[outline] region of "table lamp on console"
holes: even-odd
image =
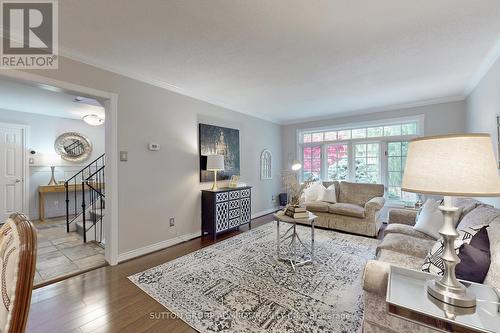
[[[206,169],[209,171],[213,171],[214,173],[214,182],[212,188],[213,192],[218,190],[217,183],[217,172],[220,171],[224,171],[224,156],[222,155],[208,155],[207,158],[207,165]]]
[[[42,162],[42,163],[51,168],[51,178],[48,184],[49,185],[56,185],[58,184],[56,180],[55,179],[55,166],[59,164],[61,160],[61,159],[60,155],[56,154],[45,154],[47,155],[43,155]]]
[[[428,280],[427,285],[428,294],[443,303],[464,308],[471,308],[476,306],[476,297],[461,283],[457,279],[455,273],[455,267],[460,261],[454,249],[454,241],[459,235],[453,222],[453,213],[458,209],[452,205],[452,196],[483,197],[500,196],[500,180],[490,134],[459,134],[451,135],[418,138],[410,141],[406,165],[402,183],[402,191],[444,196],[444,204],[439,207],[444,216],[444,223],[439,232],[442,236],[444,241],[444,249],[441,257],[444,264],[444,274],[440,280]]]

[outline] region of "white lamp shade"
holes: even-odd
[[[291,167],[293,171],[297,171],[301,169],[302,167],[301,163],[299,162],[301,161],[295,160],[294,160]]]
[[[491,138],[489,134],[461,134],[419,138],[410,141],[402,185],[402,191],[451,196],[474,196],[479,197],[500,196],[500,181]]]
[[[41,159],[42,164],[48,166],[56,166],[60,164],[61,160],[61,159],[60,155],[56,154],[44,154]]]
[[[207,158],[207,170],[224,170],[224,156],[222,155],[208,155]]]

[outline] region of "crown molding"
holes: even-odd
[[[152,76],[131,71],[126,71],[91,60],[90,58],[75,54],[65,49],[60,48],[59,55],[72,60],[110,72],[122,76],[161,88],[185,96],[201,101],[224,108],[228,110],[277,124],[281,123],[277,120],[268,116],[244,110],[241,110],[222,101],[198,94],[186,89]]]
[[[360,109],[331,114],[323,116],[311,117],[282,122],[281,125],[293,125],[307,123],[311,122],[341,118],[375,113],[420,107],[438,104],[448,103],[461,101],[465,100],[466,96],[459,94],[461,95],[453,95],[451,96],[425,100],[406,103],[395,104],[371,108]]]
[[[490,50],[486,56],[483,61],[477,69],[472,75],[469,79],[466,85],[464,92],[465,96],[469,96],[472,93],[482,80],[488,73],[496,62],[500,59],[500,36],[494,46]]]

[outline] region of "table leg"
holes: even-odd
[[[315,232],[314,223],[315,221],[313,220],[311,224],[311,259],[314,264],[315,248]]]
[[[44,207],[44,194],[41,192],[39,192],[39,219],[40,221],[44,221],[45,220]]]
[[[277,257],[278,261],[280,257],[280,233],[279,226],[280,222],[278,218],[277,221],[277,251]]]

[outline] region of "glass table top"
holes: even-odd
[[[428,295],[426,288],[426,284],[427,280],[439,278],[428,273],[392,266],[388,283],[387,300],[389,304],[408,309],[417,313],[437,319],[446,322],[483,332],[500,332],[500,295],[495,289],[486,285],[461,281],[470,291],[476,295],[477,301],[477,306],[472,309],[467,309],[448,306],[444,303],[440,302]]]

